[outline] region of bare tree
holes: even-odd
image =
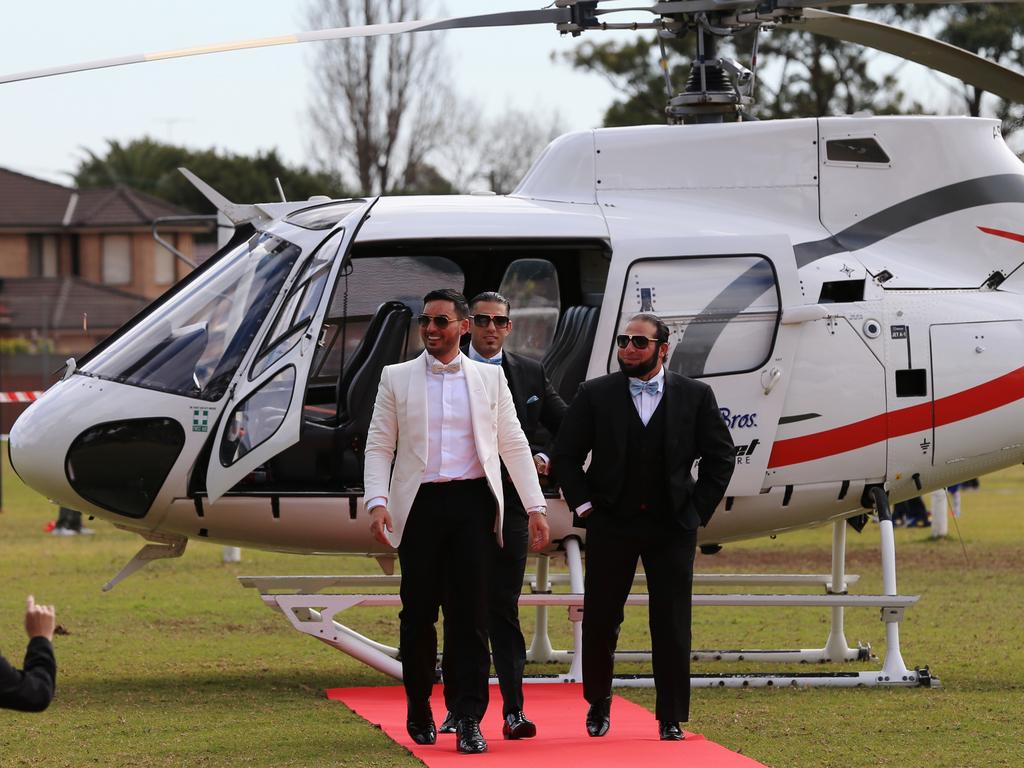
[[[441,38],[432,32],[343,40],[322,44],[316,56],[313,100],[310,112],[314,130],[314,156],[326,168],[347,178],[353,178],[361,193],[372,194],[416,188],[429,169],[426,164],[429,154],[442,142],[446,126],[444,114],[454,96],[450,85],[442,77]],[[369,25],[424,17],[425,5],[419,0],[313,0],[308,21],[316,28]]]

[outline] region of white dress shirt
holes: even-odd
[[[638,414],[646,427],[661,401],[664,391],[665,368],[661,367],[657,374],[648,381],[656,383],[658,388],[656,393],[652,394],[642,391],[637,395],[631,397]],[[592,508],[592,503],[588,501],[581,504],[576,510],[576,514],[585,518]],[[629,377],[629,383],[642,380]]]
[[[422,483],[445,482],[456,480],[478,479],[485,477],[485,471],[478,457],[470,408],[468,388],[464,368],[466,361],[461,352],[450,362],[460,362],[459,371],[436,373],[432,370],[433,363],[441,364],[429,354],[425,355],[426,375],[426,395],[428,430],[428,453]],[[366,510],[387,505],[387,497],[379,496],[366,501]]]

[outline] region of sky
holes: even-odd
[[[288,163],[309,163],[312,159],[306,102],[310,101],[310,72],[318,42],[149,63],[10,84],[0,86],[0,166],[66,184],[85,147],[103,155],[107,139],[126,141],[143,135],[196,148],[214,147],[246,154],[276,147]],[[0,72],[5,74],[82,61],[212,43],[278,35],[308,29],[306,0],[48,0],[36,3],[1,0],[5,43],[0,49]],[[570,51],[576,42],[560,36],[552,26],[497,30],[464,30],[441,33],[458,92],[479,102],[486,114],[502,114],[507,106],[559,116],[566,130],[598,126],[615,93],[600,76],[573,71],[567,64],[551,63],[551,52]],[[444,0],[445,16],[473,15],[494,10],[530,10],[541,7],[542,0],[507,0],[488,8],[477,0]]]
[[[108,139],[125,141],[145,136],[198,149],[214,148],[245,154],[274,148],[291,164],[310,164],[313,159],[308,113],[315,48],[322,42],[133,65],[0,86],[0,166],[66,184],[87,147],[102,156]],[[307,29],[308,0],[49,0],[35,3],[0,0],[5,41],[0,48],[0,73],[6,74],[68,63],[205,44],[278,35]],[[479,103],[485,115],[502,115],[508,107],[537,113],[547,125],[555,112],[566,131],[596,127],[616,94],[604,79],[551,61],[552,54],[570,51],[578,41],[560,36],[552,26],[503,29],[458,30],[442,33],[452,78],[460,94]],[[470,15],[501,10],[533,10],[546,0],[439,0],[445,16]],[[915,96],[930,91],[933,110],[948,110],[949,92],[915,65],[906,65],[911,77],[917,77]],[[594,34],[590,39],[633,39],[634,32]]]

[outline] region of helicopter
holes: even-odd
[[[594,0],[558,0],[548,9],[342,29],[100,61],[0,77],[1,83],[140,62],[268,45],[478,27],[549,23],[569,36],[615,28],[652,29],[664,36],[697,35],[698,55],[686,86],[666,107],[672,125],[578,131],[552,141],[511,194],[233,203],[184,170],[235,229],[219,252],[82,358],[68,360],[62,376],[15,424],[8,439],[12,466],[25,483],[61,504],[110,521],[150,541],[105,589],[154,559],[179,556],[190,539],[298,553],[371,555],[386,572],[374,581],[309,577],[310,595],[272,595],[304,582],[249,579],[297,627],[395,676],[396,653],[334,622],[336,612],[358,604],[395,605],[393,594],[364,599],[315,593],[329,586],[393,583],[394,555],[371,537],[362,500],[362,453],[381,369],[421,353],[414,326],[424,293],[442,284],[471,294],[497,287],[512,303],[511,350],[543,360],[555,388],[569,401],[581,381],[616,369],[614,336],[634,312],[655,311],[670,327],[669,369],[710,383],[737,448],[735,471],[723,502],[698,540],[706,554],[734,541],[832,523],[833,573],[819,579],[829,594],[797,604],[830,607],[834,624],[825,648],[760,657],[779,661],[864,658],[842,635],[842,610],[852,604],[882,608],[888,651],[883,671],[832,677],[834,685],[929,684],[928,670],[908,670],[899,654],[898,623],[913,599],[897,595],[889,504],[1024,461],[1024,231],[1024,166],[1003,140],[998,121],[978,118],[861,116],[725,122],[751,104],[752,71],[715,53],[718,38],[752,27],[793,28],[853,41],[920,61],[1011,100],[1024,101],[1024,76],[949,45],[877,23],[821,10],[838,2],[706,0],[652,3],[645,23],[604,21],[623,10]],[[523,597],[539,611],[566,604],[578,630],[584,533],[555,488],[548,488],[552,543],[537,563],[536,594]],[[885,595],[861,601],[847,595],[843,557],[847,521],[862,526],[869,509],[879,515]],[[566,558],[571,595],[548,595],[550,558]],[[579,659],[551,649],[535,637],[534,659]],[[751,677],[714,676],[713,684],[751,684]]]

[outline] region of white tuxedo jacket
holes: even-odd
[[[367,439],[364,457],[364,498],[385,497],[395,531],[389,537],[396,548],[400,543],[409,512],[420,487],[428,456],[428,420],[426,394],[427,356],[425,352],[415,359],[383,368]],[[501,465],[502,459],[526,509],[545,505],[530,447],[519,422],[511,393],[501,367],[477,362],[462,355],[468,393],[473,431],[478,456],[497,504],[495,530],[500,545],[503,519],[503,492]]]

